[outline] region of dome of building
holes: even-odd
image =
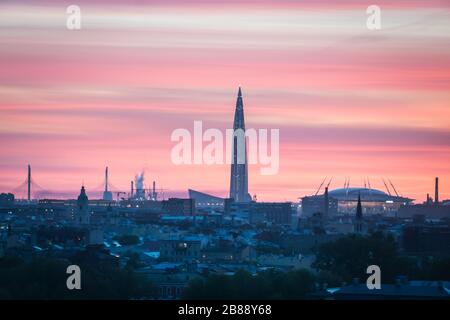
[[[78,202],[87,202],[88,200],[84,186],[82,186],[80,193],[80,195],[78,197]]]
[[[381,190],[365,188],[355,187],[350,188],[342,188],[329,191],[328,195],[339,200],[357,200],[359,195],[361,196],[361,200],[366,201],[375,200],[384,201],[396,198],[395,196],[391,196]]]

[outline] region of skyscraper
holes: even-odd
[[[241,88],[239,86],[234,118],[233,129],[235,133],[233,137],[232,146],[232,150],[233,150],[231,167],[230,188],[230,198],[233,198],[235,202],[251,202],[251,197],[248,191],[248,176],[247,153],[247,143],[245,137],[242,135],[236,134],[237,130],[245,134],[245,128],[243,104]],[[240,155],[238,151],[243,152]],[[241,144],[241,148],[237,147]],[[237,141],[243,139],[239,142]]]

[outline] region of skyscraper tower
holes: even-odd
[[[230,198],[233,198],[235,202],[251,202],[251,197],[248,191],[248,176],[247,153],[247,145],[245,136],[241,137],[243,140],[238,143],[238,139],[240,139],[240,135],[236,134],[236,130],[238,130],[245,134],[244,112],[241,88],[239,87],[235,111],[233,129],[235,133],[232,142],[232,156],[230,184]],[[239,149],[244,154],[238,154]],[[241,144],[242,148],[238,148]]]

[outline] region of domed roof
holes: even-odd
[[[336,189],[329,191],[329,195],[334,196],[343,196],[354,195],[357,197],[359,193],[362,197],[366,195],[371,196],[375,195],[384,196],[389,196],[389,195],[382,191],[375,189],[361,188],[357,187],[354,187],[350,188],[342,188]]]
[[[78,202],[87,202],[88,200],[84,186],[82,186],[80,193],[80,195],[78,197]]]
[[[374,200],[384,201],[393,199],[394,197],[389,195],[381,190],[364,188],[354,187],[352,188],[342,188],[329,191],[329,196],[335,198],[339,200],[357,200],[360,194],[362,201]]]

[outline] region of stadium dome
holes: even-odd
[[[351,188],[342,188],[329,191],[329,196],[330,196],[339,200],[356,200],[360,194],[362,200],[367,201],[382,201],[393,200],[399,197],[397,197],[388,195],[388,194],[380,190],[374,189],[362,188],[356,187]]]
[[[328,214],[354,214],[356,210],[358,196],[361,196],[361,200],[364,214],[376,214],[395,215],[401,205],[410,203],[412,199],[396,195],[389,194],[380,190],[362,187],[350,187],[348,188],[341,188],[328,191],[329,201],[329,209]],[[324,207],[324,194],[311,196],[306,196],[302,198],[302,213],[306,216],[310,216],[317,212],[321,212]]]

